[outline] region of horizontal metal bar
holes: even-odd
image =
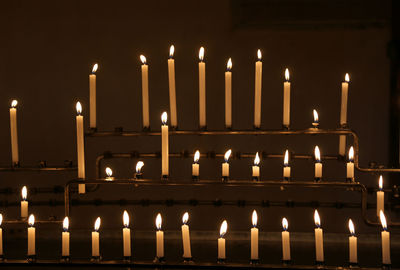
[[[0,167],[0,171],[11,172],[16,172],[35,171],[76,171],[77,169],[77,167],[65,167],[59,166],[61,167]]]

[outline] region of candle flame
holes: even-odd
[[[106,167],[105,171],[107,176],[110,177],[112,177],[113,173],[112,169],[110,167]]]
[[[382,175],[380,175],[379,180],[379,190],[382,190],[383,188],[383,179]]]
[[[76,104],[76,110],[78,115],[80,115],[82,112],[82,106],[80,102],[78,101]]]
[[[147,64],[146,63],[146,57],[144,55],[140,55],[140,59],[143,65]]]
[[[288,222],[286,218],[284,217],[282,220],[282,226],[284,231],[287,231],[288,229]]]
[[[168,116],[167,117],[167,112],[163,112],[161,116],[162,124],[165,125],[167,124],[167,120]]]
[[[348,73],[346,73],[345,76],[345,80],[348,84],[350,82],[350,78]]]
[[[225,163],[226,161],[227,163],[229,159],[232,151],[231,150],[230,148],[228,151],[227,150],[224,156]]]
[[[183,224],[187,224],[188,220],[189,220],[189,216],[188,212],[185,212],[182,218],[182,220]]]
[[[159,230],[161,230],[162,222],[162,218],[160,213],[159,212],[156,218],[156,228]]]
[[[354,150],[352,145],[349,150],[348,156],[349,160],[349,162],[353,162],[354,158]]]
[[[349,219],[348,225],[351,236],[352,235],[356,234],[355,233],[355,228],[353,223],[351,219]]]
[[[0,227],[2,225],[3,219],[3,215],[1,213],[0,215]]]
[[[227,226],[228,228],[227,222],[228,221],[224,220],[221,225],[220,230],[220,237],[223,238],[227,231]]]
[[[63,229],[66,231],[68,231],[69,227],[69,218],[66,216],[63,221]]]
[[[284,160],[284,166],[289,166],[289,154],[288,150],[285,151]]]
[[[96,73],[96,72],[98,68],[98,63],[95,63],[92,68],[92,72],[93,74]]]
[[[317,210],[315,210],[314,215],[314,221],[316,226],[318,227],[322,226],[321,225],[320,217]]]
[[[260,162],[260,158],[258,153],[257,151],[254,161],[254,165],[257,166],[258,166]]]
[[[195,153],[194,158],[194,163],[198,163],[200,157],[200,153],[198,149]]]
[[[382,210],[380,210],[380,219],[383,230],[387,230],[387,225],[386,218]]]
[[[204,47],[201,47],[199,51],[199,60],[202,61],[204,60]]]
[[[257,57],[258,61],[261,61],[262,57],[261,51],[259,48],[257,52]]]
[[[12,108],[15,108],[17,106],[18,102],[17,100],[12,100],[11,105]]]
[[[25,186],[24,185],[21,191],[22,199],[25,200],[27,199],[27,187]]]
[[[285,80],[288,81],[289,81],[290,76],[289,75],[289,71],[287,67],[285,70]]]
[[[319,120],[318,113],[315,109],[313,111],[314,121],[316,124]]]
[[[136,173],[141,173],[141,170],[144,165],[144,162],[142,161],[138,161],[136,165]]]
[[[320,151],[318,146],[315,147],[314,155],[315,153],[315,158],[316,162],[321,162]]]
[[[232,61],[230,57],[227,62],[227,71],[231,71],[232,67]]]
[[[126,210],[124,210],[123,215],[123,223],[125,227],[129,227],[129,221],[130,221],[129,219],[129,215]]]
[[[256,210],[253,210],[252,217],[252,224],[255,228],[257,225],[258,218]]]
[[[171,58],[174,56],[174,52],[175,50],[174,45],[171,45],[170,48],[169,54]]]
[[[29,217],[28,222],[29,226],[32,226],[30,227],[34,226],[35,220],[35,218],[33,214],[32,213]]]
[[[100,227],[101,221],[100,217],[98,217],[95,222],[94,229],[96,232],[98,231]]]

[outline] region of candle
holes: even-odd
[[[125,258],[130,257],[131,257],[131,232],[129,226],[129,216],[126,210],[123,213],[123,223],[124,227],[122,231],[123,231],[123,253]]]
[[[312,125],[314,128],[318,128],[319,126],[319,118],[318,113],[314,108],[313,111],[313,121]]]
[[[315,210],[314,215],[315,227],[316,225],[315,232],[315,245],[316,257],[316,261],[320,263],[323,262],[324,262],[324,258],[323,239],[323,231],[321,227],[321,224],[319,215],[317,210]]]
[[[318,146],[316,146],[315,149],[314,153],[315,155],[315,181],[320,181],[322,177],[322,164],[321,160],[320,151]]]
[[[160,213],[159,212],[156,218],[156,229],[157,227],[156,236],[156,257],[159,259],[163,259],[164,257],[164,233],[161,229],[162,223],[162,218]]]
[[[230,149],[225,153],[224,158],[225,163],[222,163],[222,180],[224,181],[228,180],[229,176],[229,159],[232,151]]]
[[[257,260],[259,259],[258,250],[258,245],[259,231],[257,227],[257,214],[256,210],[254,210],[252,216],[252,223],[253,227],[251,229],[251,260]]]
[[[357,252],[357,238],[355,235],[355,230],[354,225],[351,219],[349,219],[349,223],[348,224],[350,233],[349,240],[349,260],[350,264],[356,264],[358,263]]]
[[[169,134],[167,122],[167,114],[168,113],[164,112],[161,117],[162,121],[161,132],[162,130],[162,176],[163,178],[167,178],[169,174],[169,145],[168,138]]]
[[[67,217],[65,217],[63,221],[63,229],[64,231],[62,233],[62,257],[69,257],[70,255],[70,234],[68,230],[69,230],[69,218]]]
[[[254,116],[254,127],[256,128],[260,128],[261,124],[261,105],[262,85],[262,63],[261,59],[262,57],[260,49],[259,51],[258,49],[257,54],[258,58],[255,64],[255,95]]]
[[[27,255],[30,256],[34,256],[36,255],[35,248],[35,229],[34,225],[35,219],[33,214],[32,213],[29,217],[28,222],[29,227],[28,228],[28,248]]]
[[[95,74],[98,68],[98,64],[96,63],[93,65],[92,72],[89,76],[89,80],[90,100],[90,128],[91,128],[95,129],[97,125],[96,124],[96,118],[97,114],[96,109],[96,74]]]
[[[390,234],[387,230],[387,224],[385,216],[383,212],[383,211],[380,212],[380,216],[381,224],[383,229],[381,233],[382,249],[382,262],[384,265],[388,265],[391,264],[390,251]]]
[[[98,258],[100,257],[99,238],[99,234],[98,229],[99,231],[101,220],[99,216],[95,221],[94,230],[92,233],[92,257],[97,259]]]
[[[29,204],[27,200],[27,188],[28,187],[24,186],[21,191],[22,198],[21,203],[21,219],[25,219],[28,218],[28,206]]]
[[[0,257],[1,259],[4,255],[3,248],[3,238],[2,229],[1,227],[3,219],[3,215],[1,213],[0,216]]]
[[[192,165],[192,178],[194,179],[198,179],[199,177],[199,162],[200,154],[199,150],[197,150],[194,155],[194,163]]]
[[[257,151],[254,161],[254,165],[252,167],[252,176],[253,180],[258,181],[260,178],[260,168],[259,166],[260,160],[258,152]]]
[[[289,153],[287,149],[285,152],[284,159],[283,176],[284,180],[289,181],[291,176],[291,167],[289,165]]]
[[[289,71],[286,67],[285,74],[285,78],[283,90],[284,91],[283,96],[283,126],[287,128],[289,127],[290,123],[290,96],[291,84],[289,80]]]
[[[288,230],[288,222],[286,218],[283,218],[282,221],[282,225],[283,229],[282,234],[282,260],[285,261],[289,261],[291,260],[290,245],[290,234]]]
[[[232,63],[231,58],[229,58],[227,64],[227,68],[225,74],[225,127],[227,128],[231,128],[232,124],[232,73],[231,71],[232,67]]]
[[[354,182],[354,150],[352,145],[349,150],[348,156],[348,160],[346,168],[347,168],[347,181],[352,182]]]
[[[384,212],[384,197],[383,184],[383,180],[382,175],[380,175],[379,180],[379,190],[377,192],[377,216],[380,217],[380,213],[381,211]]]
[[[349,75],[350,74],[346,73],[344,82],[342,82],[342,91],[341,102],[340,123],[341,127],[346,127],[347,125],[347,113],[348,93],[348,89],[350,78],[349,80]],[[339,154],[343,156],[345,155],[346,141],[346,136],[342,134],[339,138]]]
[[[114,180],[113,173],[112,169],[110,167],[106,167],[105,172],[106,172],[106,176],[105,180],[108,181],[112,181]]]
[[[169,97],[170,105],[171,125],[173,127],[177,127],[178,124],[177,119],[177,114],[176,95],[175,74],[175,62],[173,57],[174,55],[174,45],[170,45],[170,50],[168,62],[168,69],[169,89]]]
[[[221,225],[220,230],[220,236],[218,239],[218,260],[220,261],[224,261],[226,258],[226,253],[225,242],[226,242],[224,237],[227,231],[227,222],[228,221],[224,220]]]
[[[149,111],[149,96],[148,75],[148,66],[146,63],[146,57],[140,54],[140,58],[142,62],[141,70],[142,78],[142,112],[143,124],[143,128],[146,129],[150,128]]]
[[[136,173],[135,175],[136,179],[141,179],[142,177],[142,167],[144,166],[144,162],[142,161],[138,161],[136,165]]]
[[[190,236],[189,227],[187,224],[189,217],[189,216],[188,212],[185,212],[182,218],[183,225],[181,227],[182,232],[183,250],[183,258],[188,259],[192,258],[191,253]]]
[[[206,126],[206,79],[205,70],[204,53],[204,49],[202,46],[199,51],[199,103],[199,124],[200,128],[205,128]]]
[[[14,166],[18,166],[19,162],[18,140],[17,123],[17,111],[16,107],[18,103],[16,99],[11,102],[10,115],[10,125],[11,143],[12,161],[12,165]]]
[[[85,164],[84,143],[84,127],[83,116],[81,115],[82,111],[82,106],[80,102],[77,102],[76,105],[77,114],[76,118],[77,140],[77,149],[78,171],[78,178],[80,179],[84,179],[85,177]],[[85,185],[83,184],[79,184],[79,193],[85,193]]]

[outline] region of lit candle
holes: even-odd
[[[1,213],[0,216],[0,257],[1,259],[4,255],[3,248],[3,238],[2,229],[1,227],[3,219],[3,215]]]
[[[84,125],[82,113],[82,106],[80,102],[77,102],[76,105],[77,114],[76,118],[77,140],[77,149],[78,171],[78,178],[81,179],[85,179],[85,164],[84,143]],[[85,193],[85,185],[83,184],[79,184],[79,193]]]
[[[110,167],[106,167],[105,172],[106,172],[106,176],[105,180],[108,181],[112,181],[114,180],[113,173],[112,169]]]
[[[18,140],[17,123],[17,111],[16,107],[18,103],[16,99],[11,102],[10,115],[10,125],[11,143],[12,161],[12,165],[14,166],[18,166],[19,162]]]
[[[149,95],[148,74],[148,66],[146,62],[146,57],[142,55],[140,55],[140,59],[142,63],[141,69],[142,79],[142,112],[143,124],[143,128],[146,129],[150,128],[149,111]]]
[[[98,229],[99,231],[101,220],[99,216],[95,221],[94,230],[92,233],[92,256],[94,259],[98,259],[100,256],[99,239],[99,234]]]
[[[69,257],[70,255],[70,234],[68,230],[69,230],[69,218],[67,217],[65,217],[63,221],[63,225],[62,240],[62,257]]]
[[[357,248],[357,238],[355,235],[355,230],[354,225],[351,219],[349,219],[349,223],[348,224],[350,233],[349,240],[349,260],[350,264],[356,264],[358,263]]]
[[[123,213],[123,226],[124,224],[123,233],[123,253],[125,258],[127,258],[131,257],[131,234],[129,226],[129,216],[126,210]]]
[[[290,123],[290,96],[291,84],[289,80],[289,71],[286,67],[285,74],[285,78],[283,92],[284,90],[283,97],[283,126],[287,128],[289,127]]]
[[[255,64],[255,95],[254,116],[254,127],[256,128],[260,128],[261,124],[261,106],[262,86],[262,63],[261,59],[262,57],[261,52],[259,49],[257,52],[257,60]]]
[[[161,229],[162,223],[162,218],[160,213],[159,213],[156,218],[156,229],[157,227],[156,236],[156,257],[159,259],[163,259],[164,257],[164,233]]]
[[[142,177],[142,167],[144,166],[144,162],[142,161],[138,161],[136,165],[136,173],[135,175],[136,179],[141,179]]]
[[[205,68],[206,68],[204,60],[204,49],[202,46],[199,51],[199,103],[199,124],[200,128],[205,128],[206,126],[206,77],[205,72],[206,72]]]
[[[164,112],[161,117],[162,121],[161,132],[162,130],[162,177],[164,178],[168,178],[169,172],[169,145],[168,138],[169,134],[167,122],[167,114],[168,113]]]
[[[383,229],[381,233],[382,249],[382,263],[385,265],[389,265],[391,264],[390,249],[390,234],[387,230],[387,224],[385,216],[383,212],[383,211],[380,212],[380,216],[381,224]]]
[[[290,234],[288,230],[288,222],[286,218],[283,218],[282,221],[282,225],[283,229],[282,234],[282,260],[286,262],[291,260],[290,245]]]
[[[183,250],[183,257],[184,259],[188,259],[192,258],[191,254],[191,250],[190,237],[189,227],[187,224],[189,217],[189,216],[188,212],[185,212],[182,218],[183,225],[181,227],[182,232]]]
[[[171,125],[173,127],[177,127],[178,124],[177,119],[177,115],[176,94],[175,73],[175,62],[173,57],[174,55],[174,45],[170,45],[170,50],[168,62],[168,68],[169,88],[169,95],[170,105]]]
[[[289,153],[287,149],[285,152],[284,159],[283,176],[284,180],[289,181],[291,176],[291,168],[289,164]]]
[[[257,227],[257,214],[256,210],[254,210],[252,216],[252,223],[253,227],[251,229],[251,259],[252,261],[259,260],[258,249],[259,244],[258,243],[259,234],[259,230]]]
[[[221,225],[220,230],[220,236],[218,239],[218,261],[224,261],[226,258],[226,253],[225,242],[226,242],[224,237],[227,231],[227,222],[228,221],[224,220]]]
[[[21,203],[21,219],[25,219],[28,218],[28,206],[29,204],[27,200],[27,188],[28,187],[24,186],[21,191],[22,198]]]
[[[33,214],[32,213],[29,217],[28,222],[29,227],[28,228],[28,248],[27,255],[30,256],[34,256],[36,255],[35,248],[35,229],[34,225],[35,219]]]
[[[314,128],[318,128],[319,126],[319,118],[318,113],[314,108],[313,111],[313,121],[312,125]]]
[[[315,149],[314,153],[315,155],[315,181],[317,182],[321,180],[322,176],[322,164],[321,160],[320,151],[318,146],[316,146]]]
[[[260,178],[260,168],[259,166],[260,160],[258,152],[257,151],[254,161],[254,165],[252,167],[252,176],[253,180],[258,181]]]
[[[377,192],[377,216],[380,217],[380,213],[381,211],[384,212],[384,197],[383,184],[383,180],[382,175],[380,175],[379,180],[379,190]]]
[[[222,163],[222,180],[225,181],[229,179],[229,159],[232,151],[230,149],[225,153],[224,158],[224,163]]]
[[[354,182],[354,150],[352,145],[349,150],[348,156],[347,169],[347,181],[352,182]]]
[[[232,63],[231,58],[229,58],[227,64],[227,68],[225,74],[225,127],[227,128],[231,128],[232,124],[232,73],[231,71],[232,67]]]
[[[95,129],[97,125],[96,124],[96,118],[97,114],[96,109],[96,74],[95,74],[98,68],[98,64],[96,63],[93,65],[92,72],[89,76],[90,104],[90,128],[91,128]]]
[[[346,127],[347,125],[347,113],[348,93],[348,89],[350,78],[349,80],[349,75],[350,74],[346,73],[344,82],[342,82],[342,89],[341,106],[340,119],[340,123],[341,127]],[[339,135],[339,155],[343,156],[345,155],[346,141],[346,137],[345,135],[341,135],[340,137]]]
[[[199,162],[200,154],[199,150],[197,150],[194,155],[194,163],[192,165],[192,178],[196,180],[199,178]]]
[[[323,239],[323,231],[321,227],[321,224],[319,215],[317,210],[315,210],[314,215],[315,227],[316,225],[315,232],[315,245],[316,257],[316,261],[320,263],[324,262],[324,258]]]

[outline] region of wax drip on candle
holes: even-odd
[[[11,108],[16,108],[16,107],[18,103],[18,101],[16,100],[12,100],[11,104]]]
[[[162,225],[162,218],[160,213],[158,213],[156,219],[156,226],[157,230],[161,231]]]
[[[318,113],[314,108],[313,110],[313,119],[314,119],[312,124],[314,127],[318,127],[319,123],[319,118]]]
[[[98,217],[95,222],[94,229],[95,232],[98,232],[99,229],[101,224],[101,220],[100,217]]]
[[[230,57],[227,62],[227,70],[225,71],[230,72],[232,68],[232,61]]]
[[[315,210],[314,215],[314,219],[315,225],[318,229],[319,227],[320,229],[321,225],[320,217],[317,210]]]
[[[252,217],[252,224],[254,228],[257,226],[258,216],[256,210],[253,210]]]
[[[387,223],[386,218],[383,212],[384,211],[380,211],[380,219],[382,227],[384,231],[387,231]]]
[[[66,216],[63,221],[63,228],[64,232],[67,232],[69,229],[69,218]]]
[[[345,82],[349,83],[350,82],[350,78],[348,73],[346,73],[345,76]]]
[[[24,185],[21,191],[22,199],[24,201],[28,200],[27,199],[27,187],[25,186]]]
[[[140,174],[142,171],[142,167],[144,166],[144,162],[142,161],[138,161],[136,165],[136,173]]]
[[[316,146],[314,151],[315,159],[316,163],[321,163],[321,159],[319,147],[317,146]]]
[[[289,165],[289,151],[287,150],[285,151],[284,160],[284,167],[288,167]]]
[[[204,62],[204,54],[205,52],[204,47],[201,47],[199,51],[199,58],[200,62]]]
[[[288,229],[288,222],[286,218],[284,217],[282,220],[282,226],[284,231],[287,231]]]
[[[260,61],[261,63],[262,57],[261,50],[259,49],[258,48],[257,55],[257,61]]]
[[[171,44],[169,52],[169,58],[172,59],[173,59],[175,49],[173,44],[172,46]]]
[[[199,163],[200,154],[199,150],[197,150],[194,155],[194,163],[197,164]]]
[[[186,211],[182,217],[182,221],[184,225],[187,225],[189,218],[189,216],[188,211],[187,213]]]
[[[288,82],[289,82],[290,76],[289,75],[289,71],[287,67],[285,70],[285,81]]]
[[[254,161],[254,165],[257,166],[258,166],[260,162],[260,158],[258,153],[257,151]]]
[[[76,104],[76,110],[78,115],[81,115],[82,111],[82,106],[80,102],[78,101]]]
[[[123,215],[123,224],[125,228],[128,228],[129,226],[129,222],[130,220],[129,215],[126,210],[124,210]]]
[[[98,68],[98,63],[95,63],[92,68],[92,74],[95,74],[97,72]]]
[[[227,231],[227,226],[228,228],[227,222],[228,221],[224,220],[221,225],[220,230],[220,238],[223,238],[225,235]]]
[[[353,223],[351,219],[350,218],[348,223],[349,229],[351,236],[355,236],[355,228]]]
[[[29,217],[28,221],[28,225],[31,227],[33,227],[35,222],[35,218],[33,214],[32,213]]]
[[[383,179],[382,175],[380,175],[379,180],[379,191],[382,191],[383,189]]]
[[[228,163],[231,153],[232,152],[230,148],[228,151],[227,150],[224,156],[224,159],[226,163]]]
[[[162,124],[165,125],[167,124],[167,120],[168,116],[167,117],[167,112],[163,112],[161,116]]]
[[[143,65],[146,65],[146,57],[144,55],[140,55],[140,59]]]
[[[354,162],[354,151],[353,146],[351,146],[348,153],[348,161],[350,162]]]

